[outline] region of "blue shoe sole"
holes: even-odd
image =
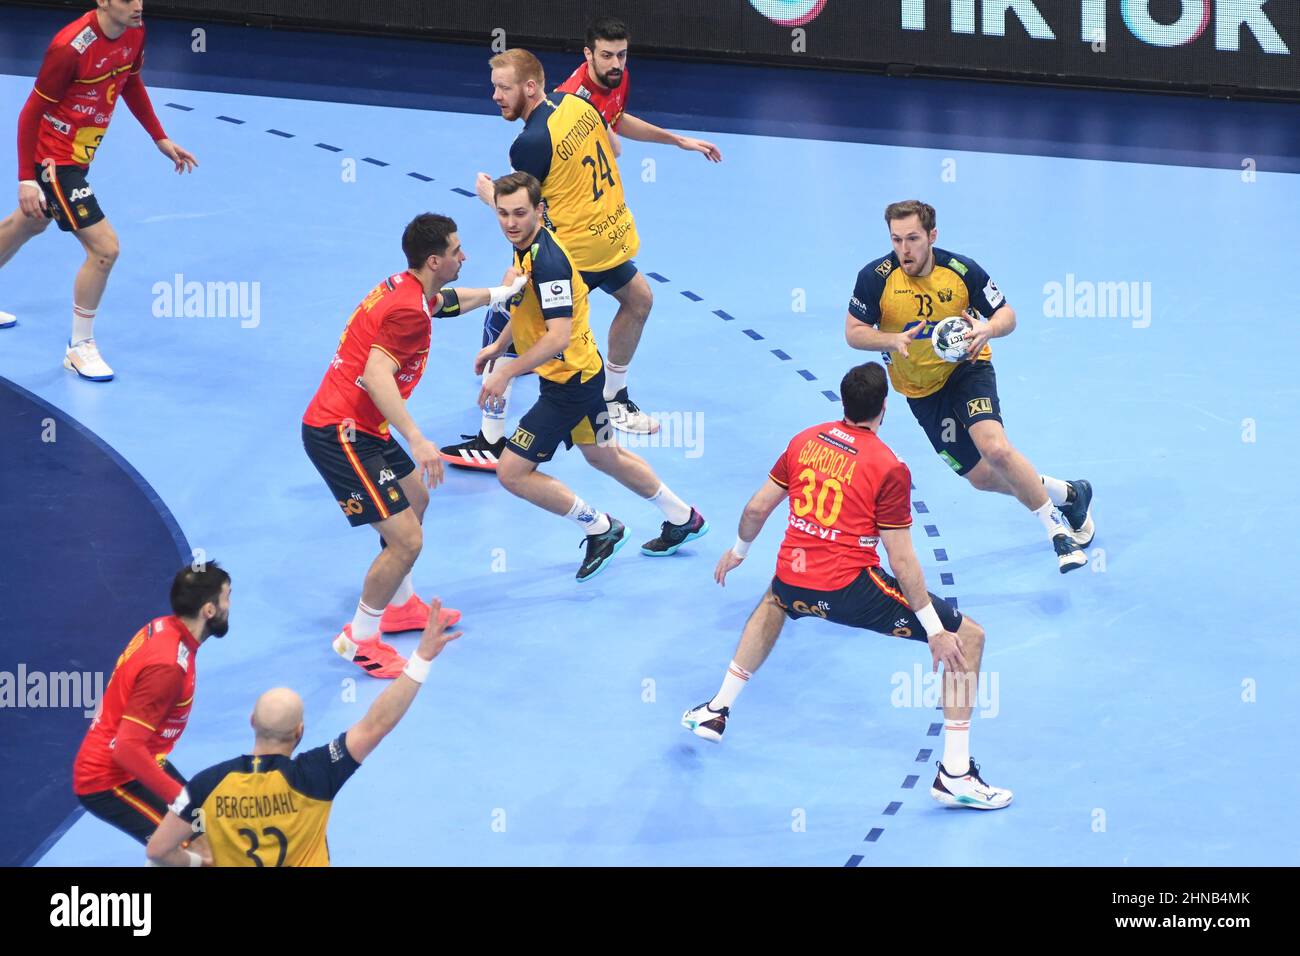
[[[578,583],[585,583],[600,574],[618,552],[627,542],[629,535],[628,530],[625,525],[623,535],[615,545],[613,551],[600,564],[593,572],[585,577],[576,579]]]
[[[711,528],[706,520],[699,530],[688,535],[683,541],[667,550],[661,551],[655,551],[647,550],[644,546],[640,549],[642,554],[649,556],[668,556],[674,554],[682,545],[706,535]]]

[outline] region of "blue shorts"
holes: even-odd
[[[612,295],[627,285],[636,275],[638,270],[633,259],[609,269],[594,271],[584,271],[580,273],[585,283],[590,290],[600,289],[608,294]]]
[[[933,394],[919,398],[908,398],[908,405],[929,439],[934,449],[958,475],[965,475],[980,461],[981,456],[969,433],[969,426],[976,422],[987,419],[1002,422],[994,368],[988,360],[960,362],[943,386]]]
[[[541,378],[538,402],[520,420],[517,428],[507,444],[509,450],[527,460],[539,463],[549,460],[562,441],[568,449],[575,444],[607,444],[611,441],[607,407],[604,397],[605,372],[603,368],[585,384],[580,381],[581,373],[577,373],[567,382],[563,383]]]

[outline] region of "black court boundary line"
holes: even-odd
[[[0,388],[6,388],[71,427],[98,448],[132,480],[155,510],[170,533],[182,563],[189,563],[193,557],[190,544],[171,511],[153,487],[120,453],[88,427],[68,413],[4,376],[0,376]],[[86,811],[79,804],[37,847],[19,866],[24,867],[34,866]]]

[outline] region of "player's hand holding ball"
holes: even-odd
[[[964,315],[971,327],[966,336],[966,350],[965,359],[972,359],[977,358],[993,335],[992,323],[982,318],[973,310],[967,309]]]

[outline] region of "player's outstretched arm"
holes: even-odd
[[[526,273],[518,273],[502,285],[488,288],[468,288],[456,287],[454,290],[459,301],[459,314],[485,306],[496,307],[501,306],[512,298],[524,287],[528,278]]]
[[[620,125],[620,133],[630,139],[646,142],[673,145],[685,150],[701,152],[710,162],[721,162],[722,156],[719,148],[713,143],[700,139],[685,136],[663,129],[624,112]]]
[[[746,556],[750,545],[760,532],[773,511],[787,496],[787,490],[769,478],[755,493],[745,507],[740,518],[736,541],[728,551],[724,552],[715,568],[715,581],[724,588],[726,575],[741,564]]]
[[[158,827],[150,838],[146,847],[146,856],[151,866],[189,867],[213,864],[211,857],[183,848],[182,844],[194,837],[193,827],[173,810],[169,810]]]
[[[405,714],[427,676],[430,664],[449,642],[462,636],[460,631],[448,632],[441,618],[441,601],[436,597],[430,604],[430,617],[418,646],[401,674],[373,703],[365,716],[346,733],[346,744],[348,752],[358,763],[363,762],[385,736],[395,728]]]
[[[382,349],[372,347],[362,377],[362,382],[374,404],[385,418],[408,442],[410,454],[427,486],[434,489],[443,481],[444,469],[437,447],[425,438],[408,411],[399,391],[395,377],[399,369],[398,364]]]
[[[945,630],[937,615],[926,587],[923,573],[913,546],[910,527],[895,529],[881,529],[881,539],[887,554],[891,572],[898,581],[910,606],[926,629],[935,671],[941,661],[950,671],[966,670],[966,663],[961,653],[956,635]]]

